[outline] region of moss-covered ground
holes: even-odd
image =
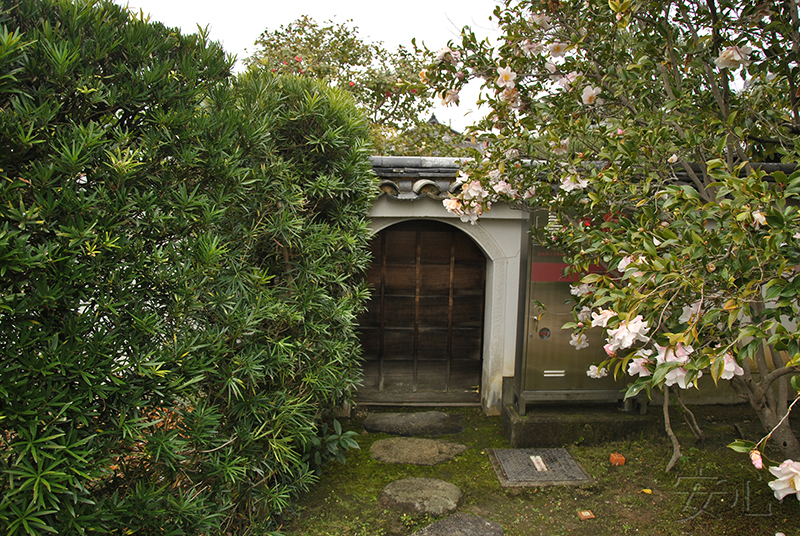
[[[793,495],[779,503],[766,484],[773,478],[766,470],[756,471],[746,455],[729,450],[725,445],[745,434],[749,440],[759,440],[762,432],[749,406],[715,406],[695,409],[707,439],[698,445],[679,416],[673,416],[673,426],[682,443],[683,456],[669,473],[663,471],[673,451],[665,434],[645,434],[599,445],[563,445],[594,480],[584,485],[529,488],[502,488],[488,458],[488,449],[510,447],[503,434],[500,417],[487,417],[477,408],[448,408],[443,411],[462,413],[465,431],[440,438],[465,444],[470,449],[451,461],[431,467],[383,464],[370,458],[370,444],[387,435],[366,433],[362,427],[367,410],[358,411],[352,418],[341,420],[345,428],[358,431],[359,450],[348,452],[346,464],[329,464],[314,487],[302,497],[286,519],[281,532],[294,536],[406,536],[435,521],[432,517],[404,514],[380,508],[377,498],[383,487],[391,481],[411,476],[439,478],[459,486],[464,493],[459,510],[500,523],[507,536],[566,535],[611,536],[630,534],[683,536],[752,535],[774,536],[777,531],[789,536],[800,536],[800,503]],[[612,466],[609,460],[610,453],[622,453],[627,460],[624,466]],[[590,510],[595,519],[580,520],[577,512]],[[420,411],[416,409],[389,408],[369,411]]]

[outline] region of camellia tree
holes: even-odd
[[[770,484],[779,498],[800,489],[800,447],[787,421],[793,392],[800,390],[800,331],[796,324],[800,303],[800,213],[800,172],[796,170],[800,147],[798,2],[579,0],[581,1],[507,1],[493,13],[504,35],[498,46],[479,39],[466,27],[460,44],[450,43],[432,57],[425,74],[435,89],[455,96],[469,79],[482,78],[489,112],[474,130],[490,140],[490,150],[468,167],[460,194],[444,202],[447,209],[474,223],[494,202],[503,201],[550,212],[550,224],[533,231],[540,243],[563,251],[572,271],[585,274],[572,291],[576,301],[572,343],[578,350],[586,345],[586,329],[603,328],[608,359],[590,368],[589,375],[632,375],[626,396],[663,388],[669,434],[668,400],[706,376],[725,381],[754,408],[769,435],[757,444],[740,441],[732,446],[748,453],[759,468],[767,438],[772,438],[786,461],[770,469],[779,479]],[[674,448],[670,468],[681,454],[673,434]]]
[[[427,87],[421,84],[418,75],[422,67],[421,58],[401,46],[394,52],[388,51],[381,42],[365,42],[359,36],[357,27],[350,27],[345,23],[326,22],[322,26],[308,16],[304,16],[276,30],[266,30],[256,42],[257,49],[245,62],[250,68],[264,69],[277,74],[292,74],[317,78],[351,93],[360,107],[379,131],[391,133],[417,124],[429,112],[432,102],[431,94]]]

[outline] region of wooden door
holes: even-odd
[[[373,293],[366,312],[360,319],[360,334],[365,358],[363,387],[359,389],[357,400],[367,403],[471,403],[480,401],[479,388],[481,379],[486,260],[482,252],[466,234],[454,227],[440,222],[409,221],[388,228],[380,232],[372,241],[373,263],[366,274]]]

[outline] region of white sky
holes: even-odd
[[[489,19],[497,2],[493,0],[462,0],[458,2],[435,0],[410,0],[383,2],[360,0],[115,0],[116,3],[149,13],[152,19],[171,27],[180,27],[183,33],[195,33],[198,25],[209,28],[210,38],[221,43],[225,50],[241,59],[254,50],[253,42],[267,29],[274,30],[295,20],[303,15],[308,15],[320,23],[330,20],[341,23],[353,20],[347,25],[357,27],[361,38],[366,41],[382,41],[390,51],[402,44],[411,49],[412,37],[432,50],[440,49],[450,40],[457,41],[461,28],[469,24],[480,37],[492,37],[498,35],[495,25]],[[434,113],[440,121],[460,131],[478,118],[474,103],[478,95],[477,87],[462,93],[460,106],[444,108],[437,103]]]

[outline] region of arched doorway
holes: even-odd
[[[373,262],[366,275],[373,292],[366,312],[359,320],[359,331],[365,358],[363,386],[358,390],[357,401],[364,403],[405,403],[438,404],[479,403],[482,368],[483,328],[486,275],[486,259],[482,251],[465,233],[450,225],[430,220],[417,220],[399,223],[380,231],[372,241]]]

